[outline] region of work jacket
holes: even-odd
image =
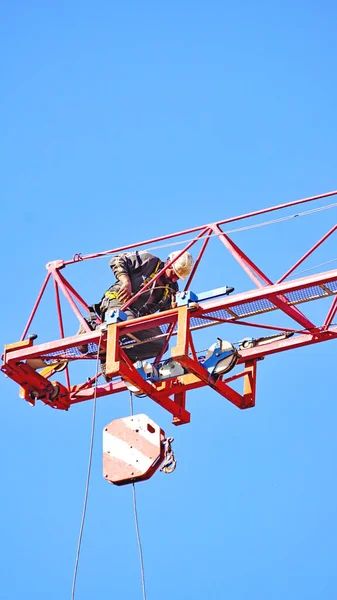
[[[133,296],[152,279],[164,267],[164,263],[157,257],[145,251],[137,251],[133,252],[120,254],[112,257],[109,264],[116,278],[116,280],[110,288],[106,291],[102,300],[101,310],[106,310],[111,303],[115,304],[121,285],[119,280],[119,276],[125,274],[130,278]],[[158,280],[153,282],[149,287],[135,302],[131,303],[130,308],[135,314],[135,316],[140,316],[170,309],[173,301],[175,300],[175,295],[179,288],[176,282],[168,282],[162,277]]]

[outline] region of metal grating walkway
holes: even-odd
[[[267,299],[260,300],[243,303],[237,305],[233,304],[228,310],[224,309],[212,311],[208,313],[212,320],[207,320],[207,312],[204,319],[191,317],[191,330],[195,330],[204,327],[216,324],[213,318],[228,319],[235,321],[235,319],[242,319],[256,315],[263,314],[274,310],[278,310],[277,306]],[[337,281],[321,285],[314,285],[291,292],[289,292],[284,296],[290,305],[294,305],[313,300],[330,297],[337,293]]]
[[[212,310],[204,313],[204,318],[196,317],[191,316],[190,325],[191,331],[215,325],[219,323],[214,319],[235,321],[237,319],[241,319],[270,312],[279,309],[268,299],[262,299],[243,303],[231,305],[228,309]],[[331,297],[337,294],[337,281],[333,281],[325,284],[308,286],[295,291],[289,292],[284,296],[288,301],[288,305],[294,305],[313,300],[324,298]],[[83,355],[77,346],[63,350],[56,351],[41,355],[47,362],[57,359],[64,359],[73,360],[87,358],[95,358],[97,355],[97,345],[90,342],[87,354]],[[165,335],[168,330],[168,325],[161,326],[162,335]],[[127,346],[131,344],[135,344],[134,340],[122,342],[122,346]],[[177,332],[177,327],[175,327],[173,334]],[[207,319],[208,314],[213,319]]]

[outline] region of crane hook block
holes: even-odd
[[[165,438],[165,433],[158,425],[145,414],[139,414],[111,421],[103,430],[103,477],[115,485],[123,485],[134,482],[149,479],[161,465],[165,457],[165,446],[163,442]]]

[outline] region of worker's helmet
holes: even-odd
[[[178,259],[173,262],[171,266],[176,274],[179,278],[185,280],[191,272],[194,264],[194,260],[192,256],[189,252],[185,251]],[[179,251],[175,251],[169,254],[168,259],[170,261],[176,258],[180,253]]]

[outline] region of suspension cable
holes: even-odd
[[[138,547],[139,551],[140,565],[141,570],[142,584],[143,600],[146,600],[145,575],[143,558],[143,553],[140,536],[139,527],[138,517],[137,506],[136,492],[135,483],[132,483],[133,501],[134,512],[136,532]],[[134,414],[133,409],[133,394],[130,390],[130,414],[132,415]]]
[[[218,237],[223,233],[228,234],[236,233],[267,226],[287,221],[296,218],[305,216],[337,207],[337,202],[324,206],[296,213],[283,217],[237,228],[225,230],[219,233],[215,232],[211,233],[207,233],[203,236],[197,237],[193,237],[187,240],[170,242],[149,247],[150,248],[144,248],[143,251],[154,252],[152,251],[168,248],[175,247],[179,245],[183,245],[195,241],[200,241],[207,238]],[[79,258],[72,264],[90,259],[106,259],[107,256],[116,254],[116,251],[112,250],[110,251],[105,251],[94,256],[89,255],[87,256],[82,256],[81,253],[78,253]],[[127,251],[132,251],[132,246]],[[138,244],[137,247],[139,247],[143,244]],[[74,261],[69,261],[70,265]]]
[[[306,269],[300,270],[296,270],[294,274],[289,275],[289,279],[293,278],[297,278],[300,274],[311,271],[315,269],[337,261],[337,257],[335,258],[321,263],[313,266]]]
[[[79,535],[76,556],[73,579],[72,586],[71,600],[74,600],[77,575],[81,545],[86,514],[88,496],[92,462],[95,428],[97,401],[97,383],[99,367],[99,358],[101,342],[103,333],[101,332],[98,345],[96,365],[95,385],[94,392],[93,405],[92,418],[91,435],[89,451],[89,455],[85,490],[81,522]]]

